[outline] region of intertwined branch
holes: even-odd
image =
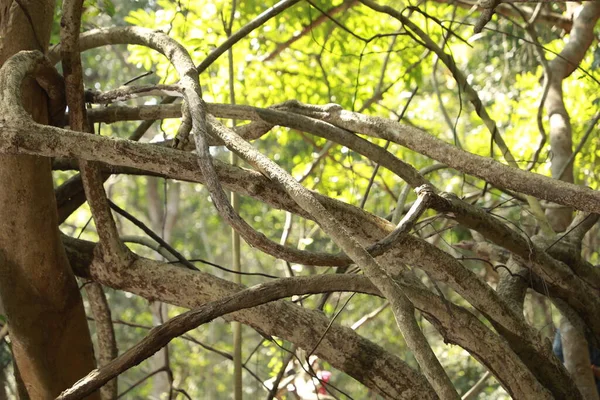
[[[78,39],[65,32],[62,46],[54,50],[72,70],[66,69],[70,129],[36,124],[21,107],[20,84],[28,76],[38,77],[51,95],[51,86],[44,79],[52,69],[50,61],[39,52],[22,52],[9,59],[0,71],[2,129],[0,152],[64,158],[62,166],[81,169],[86,195],[99,233],[99,252],[92,244],[64,237],[64,242],[76,272],[97,282],[193,309],[152,330],[142,342],[92,373],[61,395],[61,399],[81,398],[150,356],[175,337],[223,315],[247,323],[266,334],[280,336],[306,348],[317,345],[314,352],[383,395],[392,398],[455,398],[459,397],[416,322],[413,314],[417,308],[438,330],[446,341],[460,345],[486,366],[513,397],[533,399],[579,398],[580,392],[539,333],[524,320],[520,297],[528,287],[563,301],[583,319],[590,334],[600,341],[599,296],[600,276],[592,266],[578,260],[575,267],[564,262],[563,251],[545,246],[544,240],[536,242],[480,208],[433,187],[415,168],[355,133],[389,140],[466,173],[480,178],[501,189],[518,191],[536,200],[543,199],[592,213],[600,213],[599,192],[525,171],[453,147],[420,130],[390,120],[348,111],[335,104],[317,106],[291,101],[265,109],[247,106],[207,105],[202,99],[197,69],[183,47],[163,33],[139,28],[116,28],[90,31]],[[339,274],[278,280],[246,289],[210,275],[152,261],[134,255],[121,243],[101,184],[110,173],[151,174],[205,184],[221,217],[253,246],[279,259],[317,266],[359,265],[365,276]],[[148,90],[176,89],[185,103],[147,107],[110,107],[90,112],[90,121],[109,121],[185,117],[178,144],[193,143],[196,152],[87,134],[80,71],[79,51],[114,43],[145,45],[167,56],[181,77],[177,87],[155,87]],[[275,125],[290,127],[348,147],[396,174],[417,191],[418,199],[397,226],[357,208],[309,191],[247,141],[261,136]],[[348,290],[385,297],[390,303],[399,328],[420,365],[423,375],[410,369],[405,363],[339,326],[328,327],[326,319],[286,302],[269,303],[294,295]],[[512,252],[497,291],[448,253],[409,232],[427,208],[481,234],[486,239]],[[312,220],[344,251],[340,254],[322,254],[281,246],[250,226],[231,208],[224,187]],[[493,325],[495,332],[473,315],[469,309],[452,303],[425,287],[404,265],[421,268],[432,279],[454,289]],[[209,146],[224,144],[255,168],[255,172],[212,160]],[[115,93],[89,93],[89,101],[105,102],[146,92],[148,88],[133,88]],[[498,144],[503,143],[492,120],[477,106],[478,96],[470,86],[470,97]],[[371,351],[379,360],[360,358],[351,362],[344,356],[353,355],[352,343],[361,351]],[[233,131],[215,118],[228,118],[252,122]],[[318,339],[322,334],[340,336],[351,345]],[[456,67],[449,55],[439,54],[450,68]],[[579,246],[585,231],[572,236]],[[414,32],[418,28],[394,14]],[[465,77],[455,69],[453,73],[462,84]],[[293,331],[312,329],[306,336]],[[374,2],[362,1],[376,9]]]

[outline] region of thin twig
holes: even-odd
[[[595,126],[600,119],[600,112],[597,112],[576,148],[570,156],[566,163],[562,167],[557,175],[559,177],[556,179],[561,179],[566,171],[573,162],[578,153],[582,150],[584,146],[591,134],[594,130]]]
[[[370,190],[373,184],[374,180],[377,175],[380,165],[381,164],[377,163],[371,176],[364,194],[359,207],[363,209],[367,200]],[[411,94],[402,110],[398,119],[398,122],[402,120],[412,100],[416,94],[418,90],[418,85],[411,93]],[[382,150],[386,152],[390,144],[390,140],[387,140],[385,145]]]
[[[179,260],[179,262],[187,268],[193,270],[198,270],[194,265],[190,263],[187,259],[171,246],[157,234],[155,233],[147,226],[141,221],[128,212],[109,200],[109,206],[116,212],[131,222],[163,247]]]

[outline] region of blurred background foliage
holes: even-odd
[[[398,22],[352,1],[316,1],[299,3],[257,29],[233,47],[236,103],[265,107],[291,99],[318,104],[334,102],[347,109],[398,119],[412,92],[418,89],[401,122],[417,126],[445,141],[461,145],[466,150],[484,156],[490,156],[490,135],[462,95],[450,73],[434,56],[400,30]],[[422,1],[418,10],[408,8],[404,12],[457,60],[457,64],[480,95],[517,159],[526,166],[539,142],[536,115],[542,93],[542,67],[523,30],[512,21],[495,17],[482,34],[472,37],[472,25],[477,15],[443,2]],[[111,199],[151,227],[190,260],[203,259],[227,267],[231,265],[230,230],[218,216],[203,185],[143,177],[113,176],[107,186]],[[184,45],[198,64],[227,37],[225,27],[231,12],[231,1],[106,0],[87,1],[83,29],[129,24],[164,31]],[[359,207],[376,164],[342,146],[287,128],[276,128],[253,144],[311,189]],[[232,389],[232,362],[215,351],[232,354],[231,326],[218,320],[193,331],[169,345],[174,384],[195,399],[228,399]],[[135,83],[142,84],[177,82],[178,77],[162,55],[138,46],[114,46],[83,53],[85,87],[97,90],[114,89],[139,76],[152,72]],[[250,328],[243,329],[245,366],[255,374],[243,373],[247,398],[263,398],[267,395],[262,383],[276,375],[291,343],[267,341]],[[597,109],[598,51],[591,53],[564,86],[565,101],[572,120],[575,145],[579,142]],[[141,339],[154,322],[148,302],[140,297],[107,289],[121,352]],[[486,371],[460,347],[446,346],[433,327],[422,321],[422,326],[460,394],[466,392]],[[389,309],[385,308],[358,328],[358,332],[418,367],[405,346]],[[385,218],[393,211],[405,182],[383,168],[378,171],[364,207],[368,211]],[[348,327],[383,305],[383,300],[366,296],[332,295],[322,311]],[[333,272],[300,265],[287,265],[242,243],[243,271],[278,276]],[[241,215],[257,229],[278,242],[284,230],[286,214],[249,198],[241,198]],[[200,75],[206,102],[230,103],[228,59],[225,54]],[[475,200],[480,205],[526,228],[535,222],[510,195],[493,189]],[[416,232],[426,238],[441,230],[436,244],[458,257],[471,254],[455,245],[470,238],[470,232],[427,217]],[[600,170],[600,138],[593,136],[575,160],[575,182],[598,189]],[[312,250],[336,251],[335,246],[309,221],[293,216],[288,244]],[[427,176],[439,188],[465,197],[483,189],[484,182],[449,169],[440,169]],[[67,234],[97,241],[87,206],[82,207],[60,227]],[[549,60],[564,44],[564,31],[548,24],[537,24],[537,34]],[[239,29],[273,4],[249,0],[236,5],[232,31]],[[331,383],[356,399],[376,398],[366,389],[340,371],[334,371]],[[141,140],[155,142],[173,138],[179,123],[176,119],[156,122]],[[433,161],[392,143],[388,150],[418,169],[431,165]],[[153,372],[148,361],[120,376],[121,391]],[[137,126],[133,121],[95,127],[103,135],[127,138]],[[150,398],[153,382],[150,377],[127,394],[127,398]],[[546,144],[533,171],[548,175],[551,154]],[[118,218],[119,230],[125,235],[144,236],[132,223]],[[506,398],[503,390],[491,379],[484,398]],[[552,332],[538,312],[529,312],[529,319],[549,336]],[[232,280],[232,273],[196,262],[201,270]],[[159,255],[144,245],[130,244],[133,250],[146,257],[160,259]],[[482,263],[474,261],[466,264],[483,276],[491,274]],[[242,276],[243,284],[250,285],[270,279],[260,276]],[[320,295],[301,300],[304,307],[316,308]],[[55,184],[63,183],[73,173],[55,172]],[[212,150],[216,157],[228,161],[228,151],[220,147]],[[53,42],[57,43],[60,15],[57,11]],[[145,98],[130,104],[154,104],[161,100]],[[598,253],[589,248],[589,261],[598,264]],[[540,307],[538,300],[529,298],[527,308]],[[449,289],[441,287],[445,294],[460,303]],[[183,310],[169,306],[169,317]],[[385,141],[370,139],[382,147]],[[560,4],[552,4],[558,13]]]

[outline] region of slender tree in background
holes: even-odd
[[[435,0],[391,6],[372,0],[329,2],[283,0],[266,9],[261,2],[103,2],[63,1],[56,14],[54,1],[0,2],[1,57],[0,84],[0,291],[14,368],[6,387],[24,399],[62,399],[136,397],[247,398],[476,398],[571,399],[597,399],[595,348],[600,348],[599,191],[597,88],[600,84],[598,30],[599,2],[479,2]],[[552,349],[556,323],[561,328],[563,364]],[[89,311],[90,331],[75,275],[80,277]],[[235,321],[233,342],[226,323]]]

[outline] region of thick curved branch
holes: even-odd
[[[188,308],[192,308],[239,291],[243,287],[205,273],[186,270],[167,264],[146,260],[135,263],[126,275],[113,273],[100,263],[93,262],[93,244],[79,240],[63,237],[72,264],[79,275],[93,278],[107,285],[134,293],[147,298],[156,299],[156,286],[161,288],[158,300]],[[432,322],[448,342],[460,345],[484,363],[516,398],[547,398],[547,393],[540,385],[506,343],[469,312],[440,298],[424,288],[405,281],[398,281],[406,294],[427,319]],[[266,334],[282,337],[304,348],[313,348],[329,322],[322,314],[301,308],[289,302],[281,301],[228,315],[225,319],[234,319],[250,325]],[[365,354],[357,359],[355,352],[366,350],[361,343],[367,343],[352,331],[333,324],[315,352],[339,369],[353,375],[347,368],[351,363],[340,364],[340,360],[351,360],[364,368],[370,357]],[[310,282],[333,291],[354,291],[381,296],[379,292],[365,276],[333,274],[318,276],[304,282],[305,286]],[[375,375],[385,373],[380,376],[383,383],[396,367],[387,364],[390,370],[384,370],[374,364],[375,370],[357,378],[370,388]],[[385,395],[391,398],[419,398],[419,394],[412,391],[403,394],[389,391]],[[390,356],[372,344],[371,355],[383,361]],[[397,379],[394,384],[404,386],[403,380]]]
[[[428,386],[424,378],[416,373],[397,357],[361,337],[351,330],[331,323],[322,313],[306,310],[289,302],[280,301],[231,314],[225,317],[250,325],[266,336],[272,335],[285,338],[306,349],[315,349],[315,354],[331,363],[335,367],[354,377],[384,397],[401,399],[436,398],[435,394]],[[239,291],[243,287],[202,272],[194,272],[168,264],[142,259],[133,263],[127,272],[116,274],[94,257],[94,243],[63,237],[72,265],[79,274],[115,288],[129,291],[150,299],[159,300],[189,308],[195,308]],[[369,293],[375,289],[363,276],[333,274],[320,277],[319,290],[329,291],[338,289],[341,281],[345,290]]]
[[[106,162],[111,164],[139,168],[156,173],[165,174],[174,178],[198,182],[204,182],[204,177],[196,169],[194,156],[180,151],[144,144],[80,134],[62,129],[36,125],[23,131],[8,128],[0,143],[0,150],[11,152],[17,151],[49,156],[73,156],[75,151],[78,157]],[[259,174],[247,176],[251,172],[235,169],[227,169],[229,176],[221,178],[226,185],[248,195],[261,197],[270,204],[278,208],[284,208],[310,218],[309,214],[298,208],[290,198],[272,186]],[[473,304],[480,309],[484,309],[495,319],[504,314],[502,308],[482,303],[481,299],[489,295],[481,297],[481,291],[488,292],[485,286],[471,287],[477,278],[466,280],[456,277],[461,276],[465,270],[460,264],[448,271],[445,262],[437,258],[426,257],[436,264],[426,264],[417,256],[415,262],[444,281],[457,282],[453,285],[460,293],[473,290]],[[353,226],[363,230],[355,235],[367,244],[382,238],[381,231],[367,231],[364,218],[369,214],[359,211],[337,213],[338,220],[345,226]],[[402,243],[396,243],[396,251],[390,251],[390,255],[399,254],[405,259],[409,254],[400,249],[410,249],[417,240],[407,235]],[[373,220],[374,224],[385,231],[391,228],[387,222]],[[417,130],[408,140],[420,134],[426,140],[432,138]],[[428,250],[423,249],[426,254],[438,253],[429,245],[425,245]],[[324,204],[333,201],[324,197],[319,197],[319,201]],[[348,205],[340,205],[338,210],[352,210]],[[302,262],[314,261],[314,258],[301,258]],[[456,160],[446,157],[447,162],[451,164]],[[498,304],[496,299],[489,298],[492,304]],[[454,278],[449,279],[448,273],[456,274]],[[453,265],[456,261],[451,258],[447,260]],[[219,169],[228,167],[218,163]],[[387,128],[383,123],[385,129],[375,131],[385,132]],[[170,160],[166,164],[159,160]],[[454,286],[461,281],[461,287]],[[339,264],[339,258],[333,258]],[[348,265],[345,260],[341,265]],[[247,184],[241,186],[240,181]],[[420,243],[416,248],[422,248]],[[451,150],[456,148],[449,146]]]
[[[368,278],[378,287],[389,301],[398,325],[408,345],[413,352],[419,364],[438,395],[443,398],[458,398],[456,391],[414,319],[414,307],[388,273],[356,239],[353,235],[349,234],[340,224],[314,196],[284,170],[268,158],[256,150],[233,131],[215,121],[215,131],[228,147],[275,182],[281,185],[288,194],[300,207],[313,216],[319,225],[363,271]]]
[[[336,107],[326,109],[319,106],[304,105],[296,101],[287,102],[275,110],[258,108],[247,106],[234,106],[218,104],[208,104],[209,113],[222,118],[233,118],[243,120],[261,121],[265,119],[275,118],[274,111],[288,111],[321,120],[348,131],[385,139],[390,139],[394,142],[449,166],[457,170],[480,178],[500,188],[527,194],[546,200],[573,207],[584,211],[600,213],[600,193],[588,188],[562,182],[537,174],[512,168],[485,157],[479,156],[456,148],[419,129],[382,118],[368,116],[343,110],[332,112]],[[147,107],[166,107],[164,106],[141,106],[137,112],[130,108],[120,107],[121,110],[100,111],[93,110],[90,114],[99,121],[109,118],[106,114],[111,114],[116,118],[126,120],[125,114],[133,119],[143,118]],[[176,117],[180,115],[174,110],[166,109],[160,112],[163,117]],[[301,130],[308,130],[310,127],[304,126]],[[282,120],[281,125],[287,125]]]
[[[296,4],[299,0],[282,0],[255,18],[229,37],[225,42],[211,52],[198,67],[199,72],[203,72],[225,52],[240,40],[272,18],[278,15],[290,7]],[[101,31],[92,31],[87,33],[83,42],[80,41],[80,50],[83,51],[108,44],[95,40],[88,40],[90,36],[94,36],[98,33],[102,34]],[[134,133],[136,140],[142,137],[145,133],[156,120],[151,119],[144,122],[138,126]],[[58,60],[58,55],[60,52],[60,44],[49,50],[48,55],[54,65]],[[162,104],[168,104],[175,101],[177,97],[169,97],[162,100]]]
[[[204,183],[205,177],[197,170],[195,157],[190,154],[172,149],[122,140],[105,138],[46,126],[37,125],[21,130],[7,127],[3,136],[0,140],[0,151],[9,152],[30,152],[34,154],[49,156],[72,156],[105,162],[118,166],[134,167],[179,179]],[[492,298],[489,288],[474,275],[468,279],[463,275],[468,271],[450,256],[432,246],[408,235],[395,245],[394,251],[389,251],[386,257],[401,257],[422,267],[443,281],[450,282],[459,293],[472,291],[474,304],[479,309],[484,309],[495,318],[500,318],[504,313],[501,306],[490,306],[499,300]],[[222,163],[217,163],[222,174],[221,179],[227,186],[241,193],[260,198],[277,208],[284,208],[305,217],[312,218],[310,214],[301,209],[283,192],[272,185],[261,174],[228,167]],[[323,196],[318,196],[320,203],[329,206],[335,204],[337,220],[344,226],[355,229],[355,236],[368,244],[380,239],[393,228],[388,222],[374,217],[365,212]],[[424,258],[411,256],[411,252],[403,249],[423,249],[428,256]],[[302,263],[309,263],[319,259],[313,256],[301,258]],[[332,259],[339,265],[347,265],[347,261],[340,263],[339,257]],[[456,267],[448,270],[446,262],[449,262]],[[490,304],[483,304],[481,299],[489,299]],[[430,257],[435,253],[443,257]],[[166,164],[161,160],[170,160]],[[328,255],[329,259],[323,261],[330,261],[332,257]],[[448,274],[455,274],[452,279]],[[482,290],[486,295],[481,297]],[[327,263],[323,265],[337,265]]]
[[[58,221],[60,225],[63,222],[80,206],[86,201],[80,174],[70,178],[55,190],[58,209]],[[252,140],[257,139],[272,129],[272,125],[259,121],[235,127],[235,131],[248,140]],[[208,144],[215,145],[222,145],[221,141],[211,137]],[[162,143],[166,146],[172,145],[172,141],[166,141]],[[55,166],[61,163],[59,159],[54,161]],[[102,179],[106,180],[109,175],[105,174]],[[88,110],[88,118],[89,113],[99,109]],[[190,144],[183,148],[189,150]],[[191,142],[192,149],[196,145]],[[106,172],[106,167],[102,170]]]
[[[494,300],[492,294],[480,295],[488,292],[489,287],[484,284],[479,285],[476,278],[465,279],[462,266],[446,254],[410,236],[406,236],[403,240],[396,244],[385,254],[381,256],[393,260],[401,260],[418,265],[430,272],[434,278],[448,283],[460,293],[478,293],[472,303],[478,308],[486,310],[492,318],[504,314],[502,307],[492,306],[499,300]],[[284,192],[273,186],[262,174],[217,163],[217,169],[221,179],[228,188],[246,196],[251,196],[276,208],[288,210],[305,218],[313,218],[295,204]],[[146,144],[136,144],[122,153],[126,153],[132,157],[129,163],[152,171],[169,174],[171,178],[203,183],[203,177],[196,169],[191,155],[166,148],[159,148]],[[452,212],[459,221],[469,227],[479,230],[493,240],[503,245],[508,244],[509,249],[528,259],[532,257],[535,262],[544,252],[529,253],[528,242],[482,211],[475,213],[477,209],[467,212],[456,205],[449,209],[446,200],[441,205],[433,207],[442,212]],[[366,245],[381,239],[394,228],[390,223],[346,204],[315,193],[320,202],[333,212],[341,223]],[[116,159],[111,154],[114,149],[108,142],[106,151],[99,150],[101,146],[94,144],[89,147],[97,149],[92,155],[106,158],[109,162]],[[557,262],[546,256],[539,261],[547,264]],[[157,160],[169,159],[171,163],[151,162],[153,158]],[[153,152],[153,156],[144,155],[143,148]],[[113,172],[137,172],[125,170],[112,169]],[[422,249],[414,257],[410,254],[416,249]],[[565,300],[571,296],[567,290]],[[495,229],[493,222],[500,225]],[[485,217],[477,217],[480,213]],[[423,259],[420,254],[427,255]]]
[[[144,339],[117,358],[99,369],[93,371],[58,396],[56,400],[78,399],[92,393],[110,380],[147,359],[175,338],[184,334],[190,330],[230,313],[254,307],[295,295],[301,295],[319,293],[332,290],[328,287],[326,280],[318,279],[321,287],[316,287],[310,283],[320,276],[305,277],[281,278],[277,280],[253,286],[230,295],[203,305],[193,310],[184,313],[152,329]]]
[[[550,284],[557,286],[574,293],[572,296],[578,297],[577,302],[585,300],[587,290],[600,289],[600,275],[591,271],[580,274],[580,281],[575,275],[569,266],[550,256],[544,247],[537,246],[526,237],[509,227],[490,214],[477,207],[462,201],[452,194],[443,194],[432,202],[432,208],[444,213],[448,213],[457,221],[464,226],[477,231],[496,244],[505,248],[528,262],[534,272]],[[576,296],[577,292],[585,292],[580,296]]]
[[[116,165],[134,165],[159,173],[166,173],[174,177],[178,176],[188,180],[198,180],[199,174],[193,156],[176,150],[160,148],[155,146],[93,136],[45,126],[25,126],[24,131],[7,128],[3,143],[5,151],[22,151],[28,149],[36,154],[70,156],[76,152],[78,157],[96,160],[104,160]],[[538,339],[528,331],[521,318],[513,314],[494,293],[494,292],[453,258],[432,246],[407,235],[384,257],[398,257],[404,261],[423,268],[436,279],[447,282],[480,310],[484,310],[488,316],[519,336],[523,336],[525,341],[535,348]],[[239,190],[254,196],[273,189],[259,173],[254,178],[242,177],[238,182],[253,182]],[[344,212],[344,208],[349,211],[353,208],[342,204],[338,209],[337,217],[342,224],[361,230],[367,229],[364,218],[350,221],[357,216],[358,211]],[[275,191],[270,197],[272,203],[283,205],[302,214],[307,215],[280,192]],[[381,233],[363,231],[356,235],[363,241],[373,237],[377,239],[381,238]],[[386,222],[373,220],[374,226],[385,230]],[[323,196],[318,199],[325,204],[332,201]],[[245,173],[241,170],[233,170],[234,174]],[[156,160],[170,160],[166,164]],[[369,215],[361,211],[363,218]],[[225,179],[224,183],[231,183],[231,180]]]
[[[579,210],[600,213],[600,192],[584,187],[559,181],[537,174],[510,167],[497,162],[489,158],[476,155],[456,148],[414,127],[399,124],[393,121],[383,118],[368,116],[344,110],[337,105],[319,106],[305,105],[296,101],[290,101],[283,104],[281,108],[291,112],[295,112],[328,122],[347,130],[392,141],[465,173],[476,176],[501,188],[512,190],[546,200],[573,207]]]
[[[219,118],[226,118],[235,116],[254,119],[254,121],[246,126],[254,124],[264,124],[265,128],[275,125],[285,126],[307,132],[324,138],[345,146],[384,166],[406,181],[414,188],[429,183],[413,167],[394,156],[380,147],[345,130],[316,119],[275,109],[263,109],[245,106],[235,106],[207,103],[208,113]],[[151,118],[176,118],[181,117],[181,112],[175,104],[165,106],[142,106],[136,107],[122,106],[92,109],[89,113],[91,120],[95,122],[110,122]],[[241,137],[247,140],[253,140],[255,136],[246,133],[242,130],[234,129]],[[216,138],[208,143],[214,145],[223,145],[223,140]],[[213,132],[215,128],[215,123],[209,119],[209,132]]]
[[[185,99],[192,121],[192,132],[195,142],[198,156],[197,161],[206,180],[206,185],[217,210],[222,218],[239,233],[250,245],[277,257],[282,258],[295,257],[299,260],[315,254],[283,246],[267,238],[262,234],[254,230],[247,222],[243,220],[230,204],[218,178],[212,160],[212,156],[209,150],[207,125],[206,121],[207,107],[201,97],[201,91],[198,79],[198,73],[189,55],[183,47],[165,34],[135,27],[107,29],[102,37],[104,43],[143,44],[165,55],[174,66],[180,77],[180,85],[184,89]],[[333,261],[335,257],[323,255],[323,260]],[[184,143],[186,138],[180,138]],[[84,41],[83,34],[80,41]]]
[[[211,161],[207,143],[203,139],[207,133],[197,133],[198,128],[194,128],[196,132],[196,147],[205,150],[201,156],[195,159],[195,163],[202,162],[207,187],[212,188],[215,196],[217,207],[227,221],[233,224],[238,230],[242,230],[242,237],[252,245],[264,251],[277,257],[287,259],[293,262],[309,262],[322,265],[338,265],[348,263],[347,258],[336,255],[312,253],[282,246],[268,239],[262,234],[255,231],[232,209],[217,177]],[[32,121],[30,117],[20,106],[20,101],[17,93],[12,92],[6,94],[1,100],[0,107],[7,110],[5,123],[0,125],[6,131],[9,138],[11,129],[42,130],[49,129],[60,129],[37,124]],[[43,55],[38,52],[22,52],[7,61],[0,72],[0,79],[12,80],[9,87],[17,87],[24,76],[34,71],[38,64],[45,64]],[[132,36],[127,38],[133,40],[146,41],[152,32],[144,29],[128,29]],[[180,45],[171,43],[169,39],[162,36],[157,39],[158,43],[165,41],[169,42],[165,51],[174,53],[175,57],[184,56],[178,53]],[[185,78],[194,88],[199,84],[192,77],[181,71]],[[203,126],[200,115],[196,115],[195,126]],[[200,98],[196,95],[196,107],[204,107]],[[19,68],[19,73],[12,73],[13,68]],[[17,134],[17,142],[24,138]],[[74,131],[62,130],[61,131],[76,134]],[[57,142],[49,146],[56,149]],[[68,147],[62,148],[72,154]],[[108,161],[95,158],[93,159],[99,161]],[[120,154],[118,158],[122,158],[123,154]],[[81,158],[88,160],[85,156]],[[86,135],[92,137],[96,135]],[[98,176],[98,181],[102,178]]]

